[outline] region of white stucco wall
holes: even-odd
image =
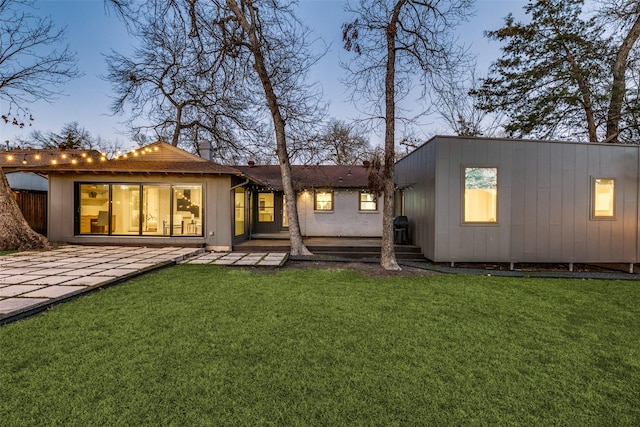
[[[380,237],[382,232],[383,201],[381,196],[378,202],[378,211],[359,211],[359,190],[345,190],[341,191],[334,191],[334,211],[314,211],[314,191],[306,191],[299,194],[297,202],[302,235],[310,237],[318,236],[329,237]]]

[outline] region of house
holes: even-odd
[[[210,162],[167,144],[158,142],[111,160],[87,157],[74,162],[49,164],[45,166],[23,166],[21,171],[42,173],[48,176],[49,199],[48,204],[48,236],[51,241],[81,244],[111,244],[208,246],[214,249],[229,250],[231,243],[231,225],[230,190],[242,174],[235,169]]]
[[[48,181],[45,175],[35,172],[24,172],[19,170],[20,168],[38,166],[44,166],[57,163],[61,164],[82,161],[86,159],[99,159],[102,155],[96,150],[64,149],[15,149],[13,150],[0,150],[0,164],[15,198],[28,224],[38,233],[46,235],[47,231],[47,203]]]
[[[367,189],[370,169],[364,165],[291,165],[292,184],[297,194],[297,203],[301,234],[305,237],[380,237],[382,226],[382,199]],[[251,236],[286,232],[288,228],[285,202],[279,165],[248,166],[236,166],[251,183],[243,188],[237,188],[235,203],[237,210],[241,199],[249,206],[249,224],[246,230]],[[234,216],[239,217],[239,209]],[[241,195],[246,193],[246,200]]]
[[[426,258],[435,262],[578,263],[631,263],[638,262],[639,253],[640,147],[627,145],[437,136],[398,162],[395,168],[395,179],[401,195],[400,212],[408,217],[411,243],[421,246]]]
[[[18,168],[24,173],[38,173],[48,178],[48,238],[53,241],[79,244],[150,245],[175,245],[204,246],[217,250],[229,250],[234,244],[263,235],[287,235],[288,223],[279,166],[246,166],[230,167],[214,163],[162,142],[158,142],[110,160],[88,156],[64,163],[59,161],[33,166],[23,164]],[[382,207],[376,195],[367,190],[369,170],[366,166],[316,166],[292,166],[292,179],[296,192],[302,236],[379,237],[381,233]]]

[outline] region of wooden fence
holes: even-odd
[[[27,191],[13,191],[14,195],[21,210],[26,220],[33,230],[41,234],[46,236],[47,232],[47,192]]]

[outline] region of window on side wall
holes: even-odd
[[[359,197],[359,211],[378,211],[377,201],[377,197],[374,193],[364,192],[360,192]]]
[[[594,178],[592,182],[592,219],[611,219],[615,218],[615,212],[614,208],[615,204],[615,180],[610,178]]]
[[[319,190],[315,192],[314,205],[314,211],[333,211],[334,207],[334,195],[333,191],[323,190]]]
[[[464,167],[463,221],[466,223],[497,223],[497,168],[493,167]]]

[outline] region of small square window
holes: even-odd
[[[378,211],[377,202],[377,198],[374,193],[364,192],[360,192],[359,199],[359,211]]]
[[[319,211],[333,211],[333,199],[334,193],[331,191],[316,191],[315,193],[314,206],[314,210]]]
[[[593,218],[614,218],[615,192],[615,180],[606,178],[595,178],[593,181],[592,214]]]

